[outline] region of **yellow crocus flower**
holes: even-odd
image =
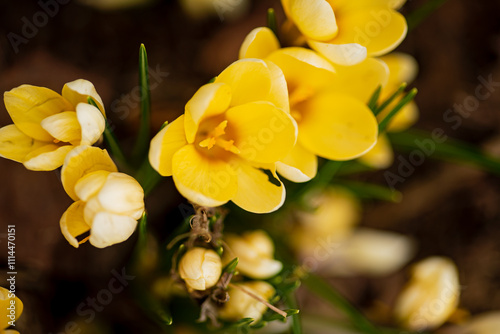
[[[23,311],[23,304],[19,298],[13,294],[6,288],[0,287],[0,333],[10,334],[19,333],[14,330],[5,330],[20,317]]]
[[[212,207],[219,206],[231,200],[237,205],[250,212],[263,213],[274,211],[282,205],[285,197],[285,188],[276,175],[275,163],[286,156],[295,144],[297,133],[297,125],[289,113],[286,82],[281,70],[273,63],[257,59],[245,59],[237,61],[224,70],[213,82],[202,86],[185,106],[185,113],[161,130],[151,141],[149,156],[150,164],[163,176],[172,176],[177,188],[182,195],[191,201],[200,205]],[[264,170],[268,170],[275,177],[272,183]]]
[[[416,77],[418,70],[418,65],[415,59],[411,55],[396,52],[379,58],[382,61],[386,64],[389,70],[389,74],[387,84],[383,87],[380,97],[380,101],[384,101],[397,90],[402,83],[411,83]],[[381,134],[375,146],[368,152],[360,158],[360,161],[372,167],[381,169],[389,167],[393,163],[394,155],[391,144],[388,138],[385,134]],[[394,132],[406,130],[417,121],[419,114],[418,108],[415,102],[411,101],[401,109],[391,121],[387,128],[387,132]],[[399,103],[403,96],[402,94],[386,107],[385,110],[377,115],[378,121],[382,121],[393,108]]]
[[[407,32],[407,24],[404,16],[395,11],[404,4],[405,0],[282,0],[282,4],[291,24],[297,28],[303,36],[303,41],[307,41],[310,46],[336,64],[351,65],[361,62],[368,56],[380,56],[388,53],[398,46],[405,37]]]
[[[14,124],[8,125],[0,128],[0,156],[23,164],[27,169],[41,171],[54,170],[62,165],[65,157],[76,145],[93,145],[101,136],[105,127],[104,115],[95,107],[87,103],[87,97],[92,97],[103,111],[102,101],[91,82],[82,79],[78,79],[64,85],[61,95],[47,88],[28,85],[22,85],[3,94],[6,108]]]
[[[291,114],[297,122],[299,131],[297,143],[289,155],[279,161],[277,165],[278,173],[295,182],[304,182],[313,178],[317,171],[317,156],[333,160],[349,160],[359,157],[368,151],[375,145],[378,134],[378,125],[375,117],[366,104],[370,96],[378,86],[387,82],[388,70],[384,63],[374,58],[370,58],[354,66],[335,66],[315,51],[298,47],[294,47],[279,49],[279,44],[272,32],[267,28],[256,28],[245,39],[240,49],[240,57],[244,58],[249,56],[260,57],[277,65],[283,72],[288,86],[289,100]]]
[[[60,223],[61,231],[69,243],[76,248],[82,243],[88,240],[94,247],[103,248],[127,240],[135,230],[138,220],[144,212],[144,192],[139,183],[129,175],[117,172],[116,167],[106,151],[96,147],[86,146],[79,146],[70,152],[67,156],[61,171],[63,186],[70,197],[75,201],[66,211],[61,218]],[[90,232],[89,236],[81,241],[77,241],[77,236]]]

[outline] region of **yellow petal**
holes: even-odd
[[[308,87],[313,90],[323,87],[333,81],[335,77],[335,70],[331,63],[314,51],[298,47],[292,47],[288,48],[284,48],[272,53],[267,59],[271,61],[281,68],[283,72],[290,89],[290,95],[295,87]]]
[[[310,180],[316,176],[318,163],[316,155],[302,147],[298,142],[289,154],[279,162],[276,165],[278,173],[288,179],[294,182],[305,182]]]
[[[407,32],[407,24],[404,16],[394,10],[381,7],[372,7],[361,10],[355,10],[349,11],[338,17],[339,34],[330,42],[336,44],[345,44],[356,43],[367,48],[367,52],[368,56],[378,56],[386,54],[396,48],[402,41],[405,37]]]
[[[51,141],[54,139],[42,128],[41,123],[44,118],[65,111],[71,111],[75,108],[67,100],[57,93],[47,88],[28,85],[22,85],[4,93],[4,101],[7,110],[14,123],[19,129],[27,135],[41,141]]]
[[[80,145],[91,145],[97,142],[103,133],[105,129],[105,121],[104,117],[100,111],[95,107],[89,104],[83,103],[79,103],[76,107],[76,114],[79,124],[81,128],[81,141]]]
[[[418,107],[414,101],[412,101],[404,106],[394,117],[389,124],[387,131],[392,132],[396,132],[405,130],[414,124],[415,124],[418,119],[419,115],[419,111]],[[394,108],[396,104],[401,99],[397,99],[387,107],[385,111],[379,114],[377,117],[381,121],[393,107]]]
[[[338,93],[344,93],[356,98],[363,102],[367,103],[375,91],[380,86],[384,87],[387,84],[389,75],[389,69],[385,63],[375,58],[369,58],[358,64],[350,66],[336,66],[338,76],[329,89]]]
[[[43,129],[47,131],[50,135],[59,141],[67,143],[71,143],[73,145],[78,145],[80,141],[81,137],[81,131],[82,131],[75,112],[73,111],[66,111],[48,117],[42,120],[41,125]]]
[[[257,59],[242,59],[233,63],[228,67],[216,78],[215,83],[227,83],[231,88],[232,96],[230,106],[235,106],[256,101],[265,101],[269,96],[272,84],[270,71],[265,61]]]
[[[335,15],[331,6],[326,0],[290,0],[288,6],[290,14],[294,22],[302,33],[309,38],[321,41],[327,41],[332,39],[337,33],[337,27]]]
[[[66,156],[74,147],[70,145],[60,146],[52,144],[49,144],[32,151],[25,157],[23,163],[26,168],[30,170],[39,171],[50,171],[60,167],[63,163]]]
[[[71,82],[65,84],[62,90],[62,96],[68,100],[72,105],[76,107],[80,103],[88,104],[88,97],[92,97],[97,104],[101,112],[105,115],[105,111],[102,99],[98,94],[93,84],[86,80],[82,79],[78,79]]]
[[[366,47],[356,43],[339,43],[335,40],[330,43],[326,43],[310,40],[308,40],[308,43],[312,49],[316,51],[321,54],[332,62],[339,65],[348,66],[354,65],[359,63],[366,59],[367,55],[367,51]]]
[[[385,93],[387,96],[393,93],[394,90],[398,88],[400,84],[404,82],[409,83],[415,79],[418,72],[418,64],[415,59],[411,56],[407,54],[395,52],[381,57],[380,59],[388,65],[389,73],[388,88],[393,91]],[[381,94],[382,99],[385,94]]]
[[[106,181],[100,190],[97,196],[102,208],[108,212],[132,217],[136,220],[140,218],[144,211],[144,191],[140,184],[132,177],[123,173],[110,173],[107,177]],[[81,180],[76,184],[78,185],[83,180]]]
[[[255,213],[267,213],[272,212],[281,207],[284,202],[286,195],[285,187],[279,179],[272,165],[268,167],[274,177],[275,184],[270,182],[269,177],[264,171],[245,163],[241,163],[237,169],[238,181],[238,190],[236,194],[232,199],[235,204],[247,211]]]
[[[392,165],[394,159],[394,155],[393,150],[391,144],[389,140],[385,134],[381,134],[379,137],[377,142],[373,148],[358,159],[363,163],[377,169],[383,169],[387,168]]]
[[[304,103],[303,118],[299,125],[299,142],[308,150],[322,157],[333,160],[349,160],[358,157],[371,149],[376,144],[378,133],[378,124],[370,109],[360,101],[345,95],[339,95],[326,92],[315,97]]]
[[[186,138],[189,143],[193,143],[201,121],[207,118],[221,114],[227,110],[231,101],[231,89],[226,83],[211,83],[203,86],[199,89],[187,103],[185,107],[185,112],[184,125],[186,134]]]
[[[116,172],[118,171],[114,163],[106,150],[102,150],[96,147],[86,146],[78,146],[71,151],[66,157],[61,172],[61,181],[66,192],[74,201],[79,199],[75,192],[75,186],[79,179],[88,174],[100,170],[112,172]]]
[[[31,152],[43,146],[47,145],[47,143],[36,140],[26,135],[22,132],[13,124],[0,128],[0,156],[7,159],[22,163],[27,155]]]
[[[131,217],[113,214],[106,212],[98,212],[95,216],[92,222],[91,232],[89,242],[94,246],[98,248],[102,248],[110,246],[114,244],[122,242],[128,239],[134,232],[137,225],[137,221]]]
[[[76,201],[65,211],[61,218],[60,223],[61,232],[65,238],[73,247],[78,248],[80,244],[76,238],[90,230],[90,226],[85,222],[83,214],[85,203],[82,201]]]
[[[96,195],[104,185],[106,181],[108,176],[111,172],[107,171],[100,170],[87,174],[78,180],[75,186],[75,193],[79,199],[86,202],[90,200],[90,198]]]
[[[15,296],[9,292],[11,291],[5,288],[1,287],[0,288],[0,333],[2,333],[2,329],[9,327],[9,322],[12,320],[17,320],[21,315],[23,311],[23,304],[21,300],[16,296]],[[14,305],[15,311],[13,311],[14,319],[9,319],[11,318],[6,316],[11,314],[8,308],[12,306],[10,305]]]
[[[173,179],[177,188],[182,195],[189,200],[200,205],[212,207],[219,206],[226,203],[233,197],[237,190],[237,179],[236,172],[232,166],[226,161],[208,158],[201,153],[192,145],[186,145],[174,154],[172,163]]]
[[[252,161],[267,163],[275,162],[285,157],[292,148],[295,143],[297,134],[297,127],[292,117],[280,109],[278,109],[270,103],[262,102],[254,102],[229,109],[226,114],[228,125],[236,136],[234,144],[240,151],[240,157]]]
[[[279,42],[272,30],[266,27],[260,27],[254,29],[247,35],[240,48],[239,55],[239,59],[246,58],[255,58],[262,59],[266,57],[271,53],[276,50],[280,48]]]
[[[341,11],[344,10],[363,9],[369,7],[383,7],[389,9],[398,9],[402,7],[407,0],[328,0],[332,5],[333,9]]]
[[[271,86],[268,98],[267,97],[266,101],[270,102],[280,109],[288,113],[290,112],[289,98],[287,86],[287,82],[283,72],[280,67],[270,61],[266,60],[265,61],[270,71],[271,79]]]
[[[187,144],[184,128],[184,115],[181,116],[165,127],[152,139],[150,146],[149,157],[149,161],[152,167],[162,176],[172,176],[172,163],[173,155],[181,148]]]

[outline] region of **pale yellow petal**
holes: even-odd
[[[26,168],[30,170],[39,171],[50,171],[60,167],[63,163],[67,154],[73,149],[73,146],[69,145],[60,146],[52,144],[49,144],[32,151],[25,156],[23,163]]]
[[[297,134],[297,127],[292,117],[280,109],[278,109],[270,103],[262,102],[255,102],[231,108],[227,111],[226,116],[228,122],[228,126],[235,135],[235,139],[234,144],[241,152],[239,156],[245,159],[263,163],[268,163],[275,162],[285,157],[292,148],[295,143]]]
[[[127,240],[135,231],[137,224],[136,220],[128,216],[118,215],[106,212],[98,212],[95,216],[92,222],[91,232],[89,242],[94,246],[98,248],[104,248]]]
[[[108,176],[112,172],[101,170],[99,170],[94,172],[87,174],[78,180],[75,186],[75,193],[78,198],[86,202],[90,200],[90,198],[96,195],[104,185],[106,181]]]
[[[81,131],[82,131],[75,112],[73,111],[66,111],[48,117],[44,119],[41,123],[42,128],[48,132],[54,138],[59,141],[67,143],[71,143],[73,145],[78,145],[81,139]]]
[[[149,155],[149,161],[152,167],[162,176],[172,176],[172,163],[173,155],[181,148],[187,144],[184,128],[184,115],[181,116],[163,128],[151,141]]]
[[[290,15],[294,22],[302,33],[309,38],[321,41],[328,41],[335,37],[338,29],[334,12],[330,4],[325,0],[290,0],[288,6]]]
[[[16,320],[21,316],[24,307],[22,301],[18,297],[13,294],[6,288],[0,287],[0,315],[2,315],[0,318],[0,334],[2,329],[9,327],[9,322],[12,320]],[[10,305],[14,305],[13,316],[14,319],[6,316],[11,314],[8,308],[12,306]]]
[[[415,124],[418,119],[419,115],[419,110],[417,104],[413,101],[411,101],[400,110],[392,119],[387,127],[387,131],[392,132],[404,131],[414,124]],[[382,121],[387,115],[397,104],[402,98],[397,98],[383,111],[377,116],[378,120]]]
[[[75,107],[80,103],[88,104],[88,97],[92,97],[97,104],[101,112],[105,115],[105,111],[103,102],[101,98],[98,94],[93,84],[86,80],[82,79],[78,79],[71,82],[66,83],[62,90],[62,96],[64,97]]]
[[[286,195],[285,188],[274,170],[274,166],[269,166],[268,172],[271,172],[273,176],[273,182],[270,181],[270,177],[263,170],[242,162],[237,170],[238,180],[238,190],[236,194],[232,199],[235,204],[247,211],[255,213],[267,213],[272,212],[278,209],[283,205]]]
[[[270,71],[271,79],[271,87],[268,98],[267,97],[266,101],[270,102],[280,109],[288,113],[290,112],[289,98],[287,86],[287,82],[283,72],[280,67],[270,61],[266,60],[265,61]]]
[[[404,82],[409,83],[413,81],[416,77],[418,72],[418,64],[416,60],[410,55],[398,52],[394,52],[379,58],[387,64],[389,71],[388,88],[393,91],[398,88],[400,84]],[[392,91],[385,94],[385,95],[389,95],[393,93]],[[384,99],[384,93],[380,95]]]
[[[202,120],[221,114],[227,110],[231,101],[231,87],[224,83],[211,83],[203,86],[199,89],[187,103],[185,107],[184,128],[185,126],[185,137],[189,143],[193,143],[197,133],[198,127]]]
[[[327,92],[323,94],[318,95],[304,103],[302,111],[303,118],[299,125],[299,142],[308,150],[322,157],[333,160],[348,160],[353,159],[362,155],[368,151],[375,145],[378,135],[378,124],[370,109],[363,103],[351,97],[344,95],[338,95]]]
[[[393,150],[391,144],[389,140],[385,134],[381,134],[378,139],[374,147],[369,151],[359,158],[359,161],[371,167],[378,169],[383,169],[387,168],[392,165],[394,159],[394,155]]]
[[[357,64],[361,62],[366,59],[367,55],[367,51],[366,47],[356,43],[337,43],[335,40],[330,43],[326,43],[310,40],[308,40],[308,43],[312,49],[316,50],[317,52],[321,54],[333,63],[345,66],[349,66]]]
[[[7,159],[22,163],[27,155],[31,152],[43,146],[47,145],[47,142],[42,142],[34,139],[26,135],[22,132],[13,124],[0,128],[0,156]]]
[[[64,111],[74,111],[74,106],[59,94],[47,88],[28,85],[22,85],[4,93],[4,100],[6,108],[15,125],[23,132],[27,135],[41,141],[52,141],[53,137],[42,128],[41,123],[44,118],[51,116]]]
[[[80,145],[91,145],[95,143],[99,140],[105,129],[105,121],[104,117],[100,111],[95,107],[89,104],[81,103],[76,106],[76,114],[79,124],[81,128],[81,135],[80,133],[81,140]]]
[[[389,9],[398,9],[402,7],[407,0],[328,0],[332,5],[333,9],[341,11],[343,10],[364,9],[370,7],[383,7]]]
[[[338,44],[345,44],[356,43],[367,48],[367,52],[368,56],[381,56],[395,49],[402,41],[406,37],[407,29],[407,24],[403,15],[393,10],[382,7],[372,7],[364,9],[351,10],[338,17],[337,23],[339,27],[339,34],[329,43]]]
[[[481,314],[473,317],[470,322],[466,323],[463,327],[463,331],[460,331],[459,334],[491,334],[496,332],[500,327],[500,311],[492,311],[490,312]]]
[[[76,201],[65,211],[61,218],[60,223],[61,232],[65,238],[73,247],[78,248],[79,244],[77,237],[89,231],[91,227],[84,221],[83,211],[86,204],[82,201]]]
[[[212,207],[219,206],[231,200],[237,190],[238,185],[237,174],[233,167],[226,161],[208,158],[204,154],[200,152],[192,145],[186,145],[174,154],[172,163],[173,179],[177,188],[182,195],[189,200],[200,205]]]
[[[280,48],[279,42],[272,30],[266,27],[259,27],[254,29],[247,35],[240,48],[239,55],[239,59],[246,58],[254,58],[263,59],[273,52]]]
[[[318,164],[318,160],[316,155],[302,147],[298,142],[288,155],[276,164],[276,167],[279,174],[294,182],[307,182],[316,176]]]
[[[216,78],[215,83],[227,83],[231,88],[232,96],[230,106],[235,106],[257,101],[265,101],[269,96],[272,84],[271,79],[271,73],[265,61],[257,59],[252,59],[242,59],[233,63],[228,67]]]
[[[92,172],[100,170],[112,172],[118,172],[117,168],[106,150],[101,150],[100,148],[89,146],[80,146],[73,149],[66,157],[61,172],[61,180],[66,193],[74,200],[78,200],[78,197],[75,192],[75,186],[79,179]]]
[[[338,76],[337,77],[330,87],[331,90],[340,93],[344,93],[356,98],[363,102],[367,103],[375,91],[379,86],[383,87],[387,84],[389,76],[389,69],[385,63],[375,58],[369,58],[358,64],[350,66],[336,66]]]
[[[141,217],[144,211],[144,191],[140,184],[132,177],[123,173],[110,173],[107,177],[106,181],[100,190],[97,196],[100,203],[107,212],[129,216],[137,220]]]

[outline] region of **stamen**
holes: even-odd
[[[227,151],[229,151],[235,154],[240,154],[240,150],[234,145],[234,140],[227,140],[220,138],[223,135],[225,135],[225,128],[227,127],[228,121],[224,120],[211,131],[208,135],[206,139],[202,140],[199,144],[200,147],[204,147],[208,149],[212,148],[216,145],[222,148]]]

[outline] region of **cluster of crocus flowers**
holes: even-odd
[[[14,124],[8,125],[0,129],[0,156],[23,164],[27,169],[42,171],[54,170],[62,165],[66,156],[75,146],[84,145],[92,145],[100,139],[105,127],[105,119],[100,110],[105,111],[101,99],[91,82],[81,79],[64,84],[61,95],[47,88],[28,85],[22,85],[3,94],[6,108]],[[87,103],[88,96],[96,102],[100,109]]]
[[[402,326],[410,330],[419,331],[436,328],[442,325],[456,310],[459,302],[460,290],[458,271],[454,263],[450,259],[436,256],[424,260],[414,265],[411,274],[411,278],[397,299],[394,312],[396,318]]]
[[[15,326],[15,323],[21,315],[23,311],[23,304],[19,298],[13,294],[7,289],[0,287],[0,334],[19,334],[19,332],[15,330],[6,328],[11,326]]]
[[[186,105],[185,113],[161,130],[152,140],[149,155],[150,164],[163,176],[172,176],[177,188],[182,195],[191,201],[200,205],[213,207],[222,205],[230,201],[250,212],[263,213],[274,211],[283,204],[285,197],[285,188],[276,174],[276,162],[285,157],[291,150],[296,142],[297,130],[296,123],[290,115],[286,82],[280,69],[273,63],[257,59],[244,59],[234,63],[224,70],[214,81],[201,87]],[[269,172],[274,180],[270,180],[265,171]]]
[[[137,225],[137,221],[144,214],[144,193],[142,187],[133,177],[119,172],[107,152],[96,147],[86,146],[78,146],[67,155],[61,171],[62,183],[68,195],[75,201],[62,216],[60,223],[61,230],[64,236],[71,245],[77,248],[82,243],[88,240],[94,247],[103,248],[127,240],[134,231]],[[77,237],[91,233],[82,240],[78,241]]]
[[[407,25],[405,17],[396,11],[406,2],[402,0],[340,0],[282,0],[282,4],[289,21],[285,24],[288,31],[298,30],[300,36],[294,36],[295,42],[299,44],[307,42],[311,48],[315,49],[336,64],[345,65],[351,65],[359,63],[368,57],[379,56],[386,54],[398,46],[406,36],[407,30]]]

